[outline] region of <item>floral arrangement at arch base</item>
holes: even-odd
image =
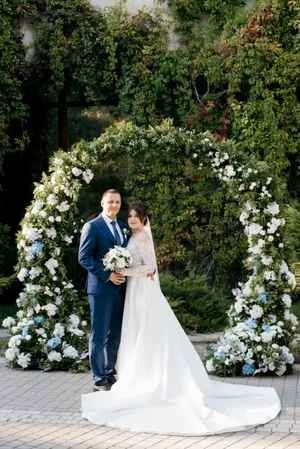
[[[290,292],[295,286],[295,279],[284,260],[285,248],[282,240],[284,221],[275,198],[276,185],[267,166],[238,152],[233,141],[218,142],[208,133],[201,133],[173,127],[171,121],[165,121],[160,126],[144,128],[128,123],[119,130],[111,129],[90,143],[82,141],[72,147],[70,152],[56,151],[50,162],[49,175],[44,174],[41,183],[36,184],[32,204],[28,207],[17,238],[19,253],[17,270],[19,279],[24,283],[24,288],[17,301],[19,308],[16,318],[10,317],[4,320],[3,325],[11,334],[5,356],[10,367],[23,369],[31,367],[78,370],[87,369],[88,325],[82,318],[84,314],[77,294],[63,262],[63,248],[71,243],[75,232],[73,224],[80,188],[91,181],[94,169],[107,159],[120,155],[134,158],[143,151],[160,151],[162,145],[167,145],[168,151],[174,146],[174,151],[181,149],[188,171],[192,165],[195,176],[206,176],[218,179],[225,187],[230,198],[237,201],[241,211],[240,218],[248,239],[248,256],[245,262],[251,273],[247,281],[234,290],[235,302],[229,311],[231,326],[216,345],[210,345],[207,350],[205,364],[208,372],[220,375],[254,375],[258,373],[275,373],[281,375],[292,367],[294,359],[290,349],[298,322],[290,310],[291,304]]]

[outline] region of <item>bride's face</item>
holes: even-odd
[[[130,228],[131,228],[133,232],[141,230],[143,227],[143,225],[137,213],[133,208],[129,213],[128,216],[128,224]]]

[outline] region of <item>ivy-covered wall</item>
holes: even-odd
[[[110,111],[139,125],[154,125],[166,118],[172,118],[174,125],[200,131],[209,130],[219,139],[233,138],[245,153],[266,161],[288,187],[285,194],[287,202],[294,198],[293,208],[298,207],[299,193],[299,155],[298,146],[300,126],[299,107],[299,14],[300,0],[258,0],[253,2],[253,8],[243,0],[169,0],[168,6],[181,47],[170,52],[170,25],[163,12],[150,13],[145,9],[130,15],[122,2],[109,9],[94,8],[89,0],[3,0],[0,5],[0,47],[2,54],[0,61],[0,167],[2,171],[0,209],[2,222],[11,226],[14,232],[32,196],[32,186],[46,168],[49,156],[56,148],[49,129],[49,106],[57,101],[64,88],[72,96],[101,104],[102,100],[111,103]],[[23,47],[20,24],[24,20],[35,29],[34,41],[29,50]],[[165,12],[166,1],[161,2]],[[220,205],[226,199],[219,198]]]

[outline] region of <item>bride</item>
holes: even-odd
[[[225,383],[210,380],[200,358],[178,321],[160,289],[153,242],[150,227],[147,221],[143,203],[135,202],[129,207],[128,222],[132,234],[127,247],[132,254],[133,262],[131,268],[120,270],[128,277],[120,347],[117,364],[118,380],[113,385],[110,391],[104,391],[82,395],[82,416],[93,423],[143,432],[183,435],[205,435],[242,430],[265,423],[275,418],[280,410],[280,400],[274,388],[252,387]]]

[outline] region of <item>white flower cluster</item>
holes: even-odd
[[[62,253],[60,244],[66,245],[72,243],[77,228],[72,226],[72,233],[66,235],[66,227],[62,224],[68,222],[72,216],[71,211],[72,204],[77,197],[78,188],[81,183],[90,183],[94,176],[90,168],[84,169],[80,168],[83,159],[89,168],[92,165],[79,149],[80,157],[76,157],[76,151],[68,153],[59,152],[58,156],[54,157],[50,175],[44,179],[44,184],[37,185],[34,191],[35,199],[28,208],[24,218],[18,240],[19,262],[18,279],[24,283],[24,289],[17,300],[17,304],[20,309],[17,313],[16,319],[11,317],[6,318],[2,325],[10,331],[12,335],[6,354],[6,358],[12,365],[27,368],[30,364],[41,352],[41,345],[47,364],[56,363],[68,358],[70,368],[79,355],[77,344],[86,352],[85,344],[79,343],[85,339],[87,344],[87,331],[81,329],[86,325],[74,314],[66,315],[65,308],[60,309],[65,293],[68,297],[77,294],[73,284],[65,279],[65,270],[62,260]],[[62,309],[65,316],[62,322],[54,322],[57,317],[61,320],[60,313]]]
[[[117,269],[129,268],[132,263],[132,257],[130,251],[127,249],[116,245],[104,256],[103,261],[103,263],[106,270],[114,271]]]
[[[227,152],[212,151],[208,153],[212,166],[219,179],[225,182],[235,191],[241,192],[246,191],[251,192],[252,197],[246,201],[239,217],[248,240],[248,264],[253,270],[246,283],[239,283],[239,287],[233,290],[235,301],[228,313],[232,327],[228,329],[217,344],[208,346],[206,357],[206,367],[209,372],[224,373],[224,367],[227,372],[234,373],[235,366],[242,366],[242,373],[237,374],[254,375],[260,372],[272,371],[281,376],[286,370],[286,365],[293,363],[294,359],[288,347],[292,340],[298,322],[296,316],[290,312],[291,300],[288,292],[295,287],[295,277],[290,271],[285,261],[281,260],[280,251],[283,245],[280,239],[282,232],[280,228],[284,226],[285,220],[278,216],[280,212],[280,206],[274,201],[268,202],[272,197],[267,186],[272,182],[272,178],[268,177],[264,186],[257,177],[253,179],[258,173],[256,169],[239,167],[235,162],[231,162]],[[279,317],[269,311],[278,309]],[[267,306],[273,304],[273,309]],[[287,345],[281,344],[286,341]]]

